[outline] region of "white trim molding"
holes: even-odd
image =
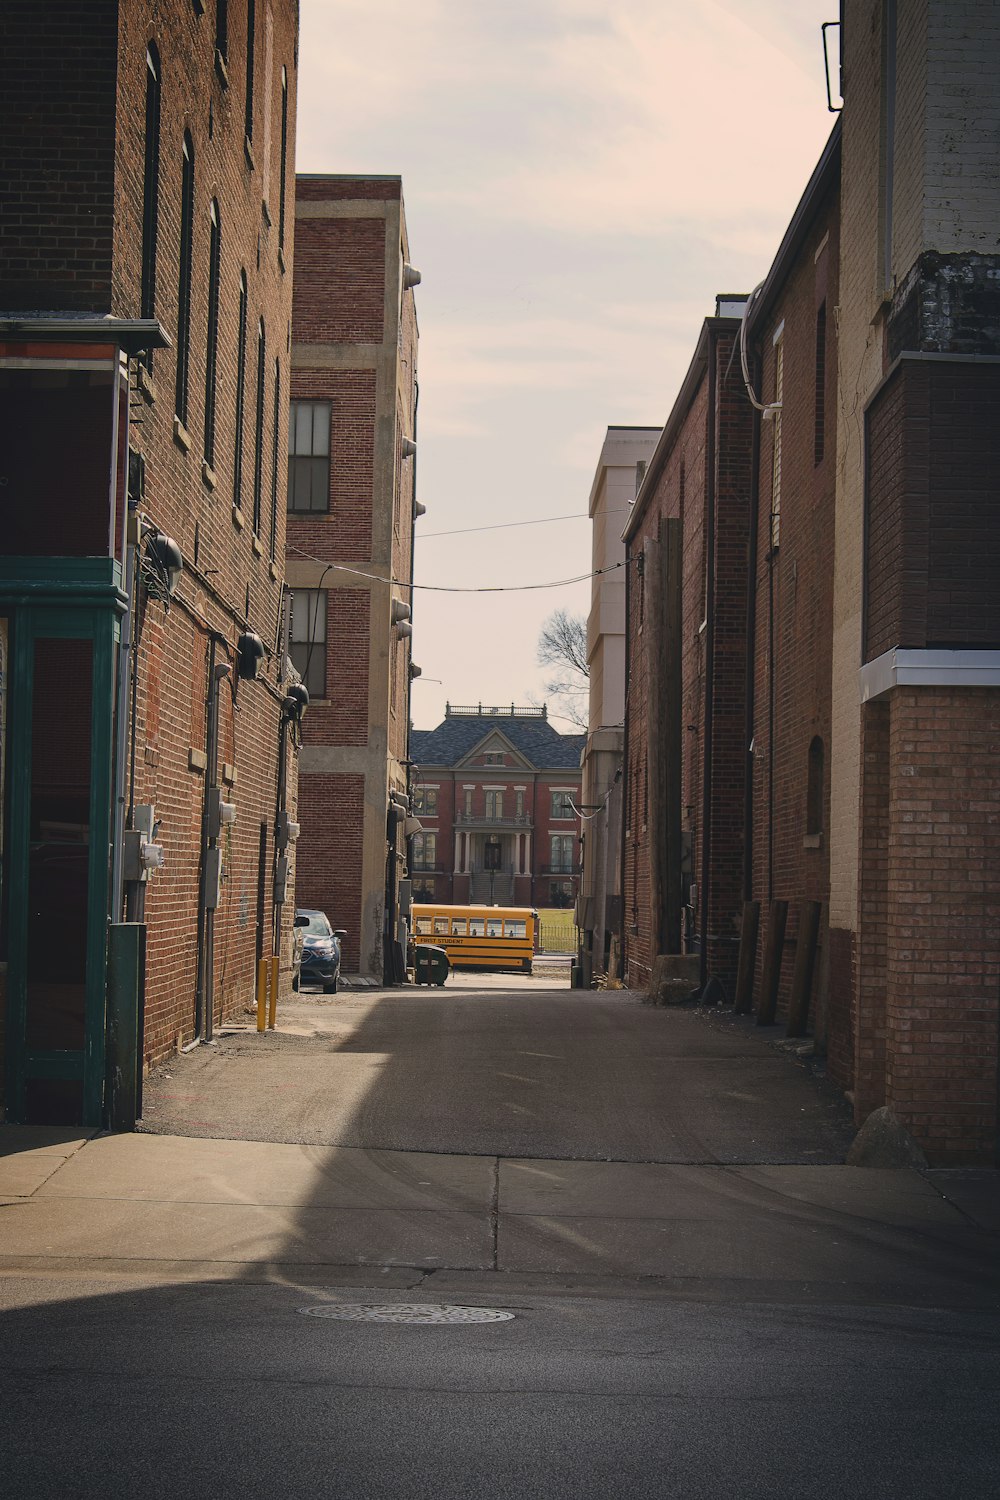
[[[860,668],[859,677],[860,701],[863,703],[882,696],[897,687],[909,686],[932,687],[1000,687],[1000,650],[982,649],[933,650],[893,648]]]

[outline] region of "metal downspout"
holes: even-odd
[[[708,940],[711,881],[712,740],[714,725],[714,643],[715,577],[716,454],[717,442],[716,405],[717,373],[717,340],[714,332],[710,336],[707,366],[708,390],[708,420],[706,438],[706,490],[705,557],[706,579],[705,606],[705,694],[702,793],[702,855],[699,876],[699,897],[701,902],[699,987],[703,993],[708,981]]]

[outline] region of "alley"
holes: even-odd
[[[850,1135],[842,1100],[798,1060],[728,1014],[650,1008],[629,992],[594,994],[491,976],[437,990],[301,995],[269,1036],[238,1028],[158,1069],[148,1081],[143,1131],[132,1135],[8,1126],[0,1132],[0,1464],[17,1496],[46,1500],[108,1492],[234,1500],[260,1493],[381,1500],[550,1497],[709,1500],[727,1494],[810,1499],[877,1492],[894,1500],[978,1500],[994,1493],[993,1411],[1000,1374],[1000,1202],[992,1172],[865,1170],[843,1164]]]
[[[660,1163],[840,1164],[853,1138],[847,1106],[838,1092],[810,1076],[802,1062],[775,1049],[749,1021],[721,1012],[649,1008],[635,992],[577,992],[551,979],[456,973],[445,988],[302,995],[282,1008],[276,1032],[258,1037],[248,1016],[245,1029],[229,1028],[217,1041],[156,1069],[146,1085],[142,1129],[158,1133],[472,1155]]]

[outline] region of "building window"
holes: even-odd
[[[253,141],[254,103],[255,28],[255,0],[247,0],[246,76],[245,109],[245,134],[248,141]]]
[[[324,512],[329,510],[331,402],[292,401],[290,405],[287,509],[291,512]]]
[[[554,908],[567,908],[573,905],[573,886],[572,881],[552,881],[550,885],[549,905]]]
[[[216,51],[224,62],[228,62],[228,0],[216,0]]]
[[[433,879],[424,878],[422,879],[414,879],[412,887],[412,899],[416,902],[433,902],[435,898],[435,884]]]
[[[783,338],[778,337],[775,346],[775,378],[773,424],[772,485],[770,534],[772,551],[778,548],[780,539],[782,436],[782,417],[781,404],[783,397]]]
[[[503,815],[503,792],[499,790],[487,790],[485,794],[485,813],[487,820],[494,821],[502,819]]]
[[[221,249],[221,234],[218,203],[213,200],[210,209],[210,236],[207,334],[205,380],[204,447],[204,458],[209,467],[214,467],[215,454],[218,323],[220,284]]]
[[[327,590],[295,589],[292,594],[291,639],[291,659],[301,676],[312,699],[321,699],[327,696],[327,622],[328,594]]]
[[[192,273],[194,194],[194,149],[190,134],[185,132],[182,149],[182,181],[177,336],[177,364],[175,412],[182,425],[186,426],[188,418],[190,333],[190,313]]]
[[[233,473],[233,505],[241,509],[242,493],[243,442],[244,424],[248,315],[248,287],[245,272],[241,272],[238,323],[237,371],[234,439],[235,443]]]
[[[436,816],[438,811],[438,787],[417,787],[413,795],[413,809],[415,815],[421,815]]]
[[[574,852],[575,836],[570,834],[551,835],[551,872],[561,874],[572,874],[574,867]]]
[[[516,792],[516,804],[515,811],[518,818],[522,817],[524,813],[524,790],[519,788]]]
[[[258,326],[257,377],[255,424],[253,503],[253,532],[259,536],[261,530],[262,508],[263,458],[266,351],[265,329],[263,319]]]
[[[484,764],[490,766],[503,766],[505,759],[503,752],[486,752],[484,755]]]
[[[576,816],[573,804],[573,794],[567,791],[553,791],[551,802],[551,819],[568,819]]]
[[[154,45],[150,43],[146,53],[146,90],[141,281],[140,312],[142,319],[155,318],[156,292],[156,258],[158,227],[160,106],[161,93],[159,56]],[[150,348],[142,357],[147,370],[152,371],[153,352]]]
[[[464,794],[464,811],[467,818],[472,816],[473,800],[473,790],[470,788],[466,788]]]
[[[433,870],[436,865],[436,832],[425,832],[414,833],[412,846],[413,870]]]
[[[820,834],[823,829],[824,781],[824,746],[821,738],[817,736],[811,740],[808,755],[807,799],[807,821],[806,831],[808,835]]]
[[[817,312],[815,342],[815,387],[814,410],[814,465],[819,465],[824,456],[825,436],[825,376],[826,354],[826,304],[824,300]]]
[[[279,249],[283,251],[285,242],[288,130],[288,82],[286,69],[282,66],[281,77],[281,124],[280,147],[280,190],[278,239]]]
[[[271,494],[270,537],[270,556],[272,563],[277,560],[278,507],[279,449],[281,402],[280,360],[276,358],[274,369],[273,432],[272,439]]]

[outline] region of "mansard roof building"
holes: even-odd
[[[413,810],[422,827],[413,837],[410,862],[414,899],[466,904],[482,902],[542,907],[573,905],[577,891],[580,859],[580,762],[585,736],[561,733],[550,724],[546,707],[447,706],[444,720],[434,730],[411,731]]]

